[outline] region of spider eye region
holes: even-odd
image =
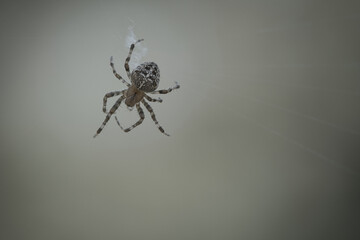
[[[157,89],[160,79],[160,71],[157,64],[153,62],[144,62],[138,66],[134,69],[131,75],[131,80],[132,82],[136,87],[138,89],[145,92],[151,92]]]

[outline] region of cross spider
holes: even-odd
[[[112,56],[110,59],[110,65],[115,76],[117,78],[123,82],[128,88],[121,91],[108,92],[103,99],[103,112],[107,114],[102,124],[94,136],[94,139],[101,132],[110,118],[118,108],[124,99],[126,105],[131,108],[135,105],[137,109],[140,119],[130,127],[125,129],[121,126],[116,116],[115,119],[120,128],[125,132],[128,132],[142,123],[145,117],[144,113],[140,105],[140,101],[150,113],[152,119],[160,131],[165,135],[169,136],[159,124],[155,116],[153,109],[145,99],[152,102],[162,102],[162,99],[153,99],[145,93],[158,94],[166,94],[181,87],[175,82],[176,86],[168,89],[155,91],[159,85],[160,77],[160,72],[156,63],[152,62],[145,62],[137,66],[130,74],[129,62],[134,48],[136,44],[144,40],[145,39],[138,39],[135,43],[131,44],[129,52],[124,65],[128,77],[131,81],[131,85],[119,75],[115,70]],[[112,107],[108,113],[106,110],[107,99],[118,95],[122,95],[120,97]]]

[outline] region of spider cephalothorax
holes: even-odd
[[[176,83],[175,87],[167,89],[155,91],[159,85],[160,77],[160,71],[156,63],[152,62],[146,62],[141,64],[134,69],[130,75],[129,63],[131,55],[136,43],[144,40],[142,38],[131,45],[128,56],[126,59],[124,67],[131,82],[131,85],[121,77],[116,71],[111,56],[110,63],[114,75],[125,84],[127,85],[128,89],[107,93],[103,99],[103,112],[107,114],[102,124],[94,136],[95,137],[101,132],[110,118],[118,108],[123,100],[125,99],[125,104],[129,107],[136,106],[140,119],[130,127],[125,129],[121,126],[117,118],[115,117],[117,123],[124,132],[128,132],[137,126],[141,124],[145,117],[142,109],[139,102],[141,102],[150,113],[152,119],[158,127],[160,131],[166,135],[168,135],[160,125],[159,125],[151,106],[145,101],[147,100],[153,102],[162,102],[161,98],[153,99],[145,93],[156,94],[156,93],[163,94],[170,93],[173,89],[178,89],[180,86]],[[120,97],[112,107],[108,113],[106,110],[107,98],[121,95]]]

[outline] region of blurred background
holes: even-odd
[[[2,1],[0,5],[1,49],[0,179],[1,195],[1,239],[249,239],[360,239],[360,26],[360,1],[281,0],[199,1],[130,1]],[[141,44],[149,50],[142,61],[155,61],[161,69],[160,89],[171,87],[176,80],[182,88],[162,96],[163,103],[151,103],[159,122],[171,136],[161,134],[146,111],[144,123],[128,133],[122,132],[112,117],[97,139],[92,137],[105,118],[102,109],[102,99],[106,92],[124,89],[124,85],[113,76],[109,63],[110,56],[114,56],[116,70],[126,79],[123,65],[129,49],[125,47],[129,26],[133,26],[136,35],[146,40]],[[138,118],[137,112],[121,106],[116,114],[124,126],[131,126]],[[117,99],[110,99],[110,106]]]

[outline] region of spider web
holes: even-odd
[[[136,47],[135,47],[131,57],[131,61],[129,63],[131,69],[133,69],[137,67],[141,63],[141,59],[146,55],[148,50],[143,44],[143,42],[141,42],[136,44]],[[128,31],[125,42],[125,46],[128,50],[130,48],[131,44],[135,43],[139,38],[135,35],[134,30],[134,25],[132,25],[128,27]]]
[[[360,176],[360,172],[344,163],[337,160],[309,146],[296,138],[283,133],[279,130],[276,129],[257,119],[250,114],[234,111],[230,107],[218,102],[212,98],[207,98],[203,100],[210,102],[214,105],[219,104],[230,113],[235,115],[243,119],[253,125],[266,131],[271,134],[276,136],[293,145],[315,156],[319,159],[339,169],[341,169],[352,175]],[[216,84],[203,80],[200,76],[203,74],[197,71],[196,84],[203,85],[202,88],[214,88],[220,95],[225,94],[230,94],[235,95],[241,99],[250,103],[256,103],[261,105],[265,108],[278,110],[301,119],[304,121],[309,121],[316,122],[322,125],[325,125],[331,128],[336,129],[350,135],[359,136],[360,132],[354,129],[344,127],[308,114],[305,114],[289,108],[281,106],[275,103],[265,101],[257,97],[253,96],[251,97],[227,88],[226,91],[221,87]],[[351,93],[357,95],[357,93],[347,92],[347,94]],[[228,76],[232,78],[236,76]],[[194,94],[198,94],[198,92],[194,92]]]

